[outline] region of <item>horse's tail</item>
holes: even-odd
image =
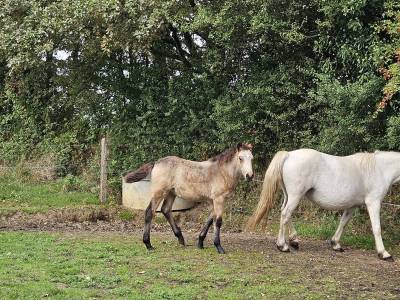
[[[264,215],[266,215],[272,207],[274,199],[280,185],[283,187],[282,171],[284,163],[289,154],[287,151],[280,151],[275,154],[265,174],[262,191],[258,205],[255,211],[252,216],[247,223],[246,228],[247,230],[254,231],[256,226],[260,222]]]
[[[130,183],[137,182],[147,177],[151,172],[153,168],[154,164],[155,163],[148,163],[141,166],[141,167],[134,171],[127,173],[124,177],[125,182]]]

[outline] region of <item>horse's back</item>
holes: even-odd
[[[359,163],[350,156],[343,157],[330,155],[310,149],[298,149],[300,150],[291,151],[283,167],[283,178],[285,186],[289,193],[300,194],[306,194],[307,197],[316,202],[323,207],[330,209],[339,209],[354,205],[359,205],[364,198],[366,193],[363,171]]]
[[[351,176],[351,177],[363,175],[363,165],[360,163],[361,159],[356,159],[358,155],[365,155],[363,154],[355,154],[348,156],[336,156],[328,154],[311,149],[299,149],[290,152],[284,167],[287,171],[304,172],[304,175],[311,175],[316,176],[320,175],[339,176],[344,177]]]
[[[153,169],[152,176],[152,187],[153,191],[162,190],[173,190],[176,195],[189,200],[196,198],[196,195],[207,196],[209,193],[212,169],[211,167],[212,163],[208,161],[204,161],[200,162],[187,160],[176,156],[168,156],[157,161]]]

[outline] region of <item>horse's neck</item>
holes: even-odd
[[[218,166],[220,175],[223,179],[225,183],[225,186],[227,190],[232,189],[236,186],[239,180],[240,176],[239,171],[236,166],[231,162]]]
[[[379,168],[387,179],[389,184],[392,184],[397,182],[400,181],[400,152],[379,152],[375,154],[376,160],[376,161],[379,167]]]

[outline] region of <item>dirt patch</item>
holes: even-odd
[[[44,213],[39,213],[31,214],[22,212],[18,212],[7,215],[3,215],[0,219],[0,230],[24,230],[65,231],[74,230],[97,231],[136,231],[143,228],[144,222],[144,212],[140,210],[130,210],[120,207],[112,207],[106,206],[102,207],[96,206],[86,206],[88,207],[52,209]],[[201,205],[190,210],[183,212],[174,212],[174,217],[177,223],[184,230],[195,231],[199,231],[205,221],[207,214],[207,207]],[[161,213],[157,213],[153,225],[153,230],[158,231],[169,231],[170,227]],[[128,212],[132,215],[131,220],[123,220],[120,214],[124,212]]]
[[[137,230],[138,226],[138,221],[136,217],[133,221],[124,221],[119,219],[119,214],[122,210],[118,208],[105,208],[81,207],[79,208],[67,208],[51,210],[45,213],[41,213],[31,214],[19,212],[9,216],[3,216],[0,220],[0,230],[32,230],[55,231],[83,230],[90,231],[130,231]]]

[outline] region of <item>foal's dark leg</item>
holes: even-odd
[[[217,197],[219,198],[214,199],[213,204],[214,208],[213,213],[214,211],[214,244],[217,249],[218,253],[222,254],[225,253],[225,252],[221,245],[220,240],[220,229],[222,225],[222,217],[223,213],[224,197]]]
[[[220,229],[222,225],[222,218],[220,215],[218,218],[217,216],[215,223],[215,227],[214,225],[215,231],[214,244],[217,249],[218,253],[222,254],[226,253],[225,252],[220,243]]]
[[[205,248],[204,247],[203,242],[204,244],[204,240],[207,234],[209,229],[213,222],[213,215],[211,212],[210,214],[206,222],[206,223],[199,234],[197,247],[201,249]]]
[[[148,250],[150,250],[154,249],[150,241],[150,236],[151,222],[153,218],[152,207],[152,200],[145,211],[145,223],[143,237],[143,242]]]
[[[153,197],[145,212],[145,223],[143,237],[143,242],[146,246],[147,249],[150,250],[154,249],[150,241],[150,236],[151,224],[152,220],[155,215],[156,210],[162,200],[162,197],[155,198]]]
[[[173,203],[175,199],[175,195],[171,194],[167,196],[167,197],[164,201],[161,210],[163,214],[168,221],[174,233],[174,234],[178,239],[179,243],[184,246],[185,245],[185,241],[181,231],[180,227],[176,225],[175,220],[174,220],[171,212]]]

